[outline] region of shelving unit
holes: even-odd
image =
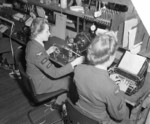
[[[122,12],[116,11],[113,9],[109,9],[107,8],[105,13],[99,17],[98,18],[94,18],[93,13],[95,12],[89,11],[85,11],[84,13],[80,12],[71,11],[69,7],[65,9],[63,9],[59,6],[56,4],[45,4],[40,2],[40,0],[28,0],[27,4],[26,2],[25,4],[22,0],[18,0],[18,2],[22,2],[29,8],[33,6],[34,6],[34,9],[37,6],[41,7],[46,10],[46,12],[51,14],[52,15],[47,14],[50,18],[51,19],[50,23],[55,24],[55,19],[53,19],[55,11],[56,12],[61,13],[68,16],[66,17],[71,20],[73,21],[74,27],[72,27],[69,25],[67,25],[67,30],[72,31],[74,35],[83,31],[87,31],[88,28],[89,30],[90,25],[95,24],[100,28],[105,29],[116,31],[118,31],[118,41],[120,48],[122,45],[122,41],[124,29],[124,24],[126,20],[132,18],[137,17],[137,13],[133,12],[132,13],[133,6],[130,0],[124,0],[126,1],[118,0],[101,0],[101,2],[111,3],[116,4],[124,5],[128,7],[128,11],[126,12]],[[143,42],[140,53],[141,55],[149,57],[149,36],[145,30],[144,26],[141,24],[139,24],[137,34],[137,42]],[[129,14],[131,13],[132,17],[130,16],[129,18]],[[28,14],[29,12],[30,11],[25,12]],[[23,9],[23,8],[24,7],[20,8]],[[113,5],[110,7],[111,8]]]
[[[113,17],[113,13],[112,12],[114,11],[107,11],[103,17],[95,18],[94,18],[93,14],[94,16],[94,12],[83,12],[85,13],[72,11],[69,8],[63,9],[57,5],[55,4],[51,4],[45,5],[47,4],[40,3],[40,0],[29,0],[28,4],[31,4],[37,6],[43,7],[45,9],[56,12],[62,13],[67,15],[67,16],[71,15],[69,16],[75,16],[76,18],[77,28],[76,32],[79,33],[80,29],[80,20],[83,20],[83,30],[84,30],[86,25],[85,24],[87,21],[92,23],[95,22],[93,23],[98,23],[104,25],[109,29],[111,29],[112,21]],[[107,17],[108,14],[108,16],[111,15],[111,17]]]

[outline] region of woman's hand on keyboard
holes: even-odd
[[[126,92],[126,91],[128,88],[130,84],[130,82],[129,82],[125,79],[123,79],[119,82],[121,83],[118,83],[119,86],[121,91]]]
[[[46,54],[50,54],[54,52],[60,53],[58,52],[60,52],[58,48],[55,46],[51,46],[46,52],[48,53]]]
[[[116,82],[116,85],[119,80],[120,82],[120,78],[118,74],[116,73],[114,73],[110,75],[110,77],[112,80]]]

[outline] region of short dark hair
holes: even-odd
[[[47,20],[43,18],[37,17],[39,18],[36,18],[34,19],[30,28],[31,28],[31,39],[33,39],[40,33],[44,30],[45,26],[45,24],[49,25]]]
[[[102,64],[108,61],[110,57],[110,56],[114,55],[115,52],[117,48],[117,39],[115,35],[115,33],[110,32],[106,32],[108,33],[100,34],[94,38],[92,42],[89,46],[88,49],[87,58],[90,64],[94,65],[101,64]]]

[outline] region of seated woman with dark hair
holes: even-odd
[[[133,122],[129,120],[129,110],[127,106],[124,98],[121,91],[120,90],[118,85],[111,79],[110,78],[107,69],[113,62],[115,58],[115,55],[117,47],[117,41],[116,34],[113,32],[106,32],[108,33],[101,34],[97,36],[96,37],[90,45],[88,49],[87,58],[90,64],[88,65],[83,64],[79,65],[75,68],[74,75],[74,79],[78,94],[79,94],[79,98],[76,104],[79,108],[81,108],[84,112],[92,117],[97,119],[105,124],[113,124],[122,123],[120,124],[134,123],[134,120]]]

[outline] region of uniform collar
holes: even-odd
[[[103,70],[107,70],[107,67],[100,65],[95,65],[95,67]]]
[[[33,40],[33,41],[44,47],[44,43],[41,43],[34,39]]]

